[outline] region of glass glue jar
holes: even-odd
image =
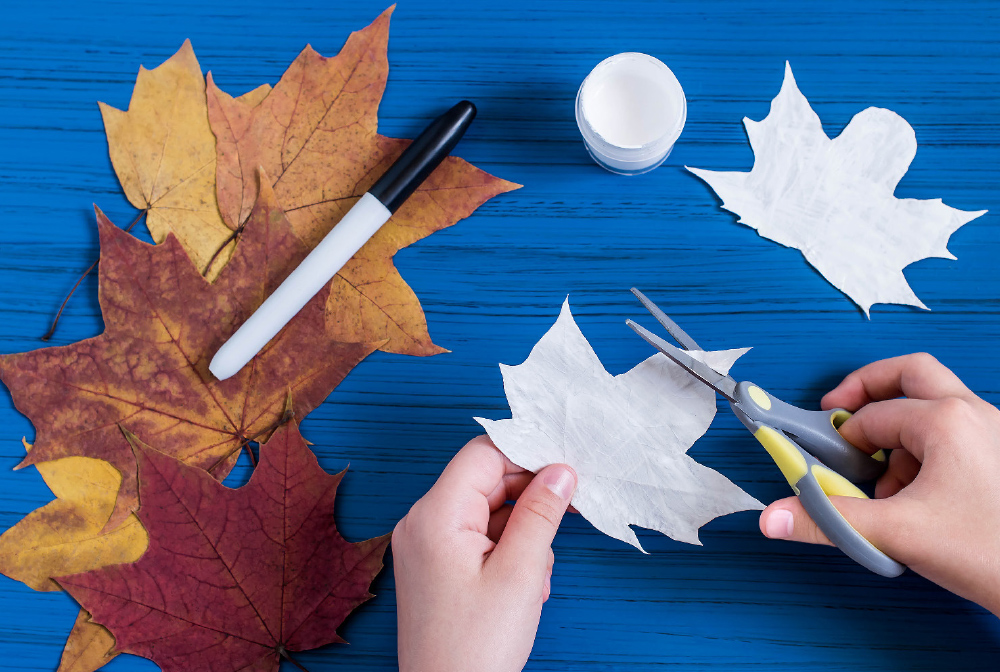
[[[588,152],[597,163],[611,172],[629,175],[645,173],[659,166],[668,156],[686,121],[686,101],[682,87],[673,73],[665,64],[649,55],[633,51],[612,56],[599,63],[583,81],[576,98],[576,120]]]

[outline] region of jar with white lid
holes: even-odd
[[[686,100],[681,86],[674,74],[665,64],[650,55],[634,52],[613,55],[597,65],[582,83],[576,98],[576,120],[588,151],[597,163],[611,172],[629,175],[645,173],[657,167],[666,159],[679,136],[686,120]]]

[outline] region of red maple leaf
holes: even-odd
[[[37,430],[36,442],[21,466],[76,455],[105,459],[123,473],[118,503],[106,527],[116,527],[137,503],[133,454],[118,428],[120,424],[188,463],[225,478],[246,442],[266,437],[280,420],[290,390],[302,415],[318,406],[356,364],[373,351],[380,343],[343,343],[332,337],[326,325],[327,285],[240,373],[220,383],[208,370],[208,362],[218,349],[310,251],[295,235],[264,175],[260,195],[232,259],[213,284],[205,280],[172,233],[158,246],[147,245],[117,228],[98,210],[101,249],[100,302],[106,328],[103,334],[74,344],[0,357],[0,377],[9,388],[16,407],[31,419]]]
[[[323,471],[293,422],[287,423],[260,449],[260,461],[246,486],[229,489],[204,472],[145,445],[128,433],[138,466],[140,506],[137,515],[150,534],[149,548],[139,561],[59,578],[58,582],[115,636],[118,650],[150,658],[166,672],[249,670],[277,671],[281,660],[292,653],[342,641],[335,630],[354,609],[371,597],[369,586],[381,568],[390,535],[355,543],[345,541],[334,524],[335,492],[345,472],[332,476]]]

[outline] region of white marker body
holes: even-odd
[[[376,198],[369,193],[365,194],[221,348],[212,359],[208,369],[221,381],[234,375],[256,355],[336,274],[391,216],[391,212]]]

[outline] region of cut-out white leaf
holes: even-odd
[[[928,257],[955,259],[946,246],[951,233],[987,211],[966,212],[944,205],[941,200],[896,199],[892,194],[914,158],[917,146],[914,131],[904,119],[890,110],[872,107],[859,112],[836,139],[831,140],[823,130],[820,120],[796,85],[790,66],[786,61],[784,81],[767,117],[759,123],[744,117],[747,134],[756,159],[750,173],[687,169],[709,184],[723,202],[723,208],[737,214],[740,222],[757,230],[761,236],[801,251],[807,261],[868,314],[874,303],[896,303],[926,308],[909,286],[901,271],[909,264]]]
[[[555,324],[534,347],[525,362],[516,366],[500,365],[513,418],[499,421],[476,418],[500,450],[515,464],[535,472],[552,463],[568,463],[578,473],[578,487],[571,503],[600,531],[643,550],[629,524],[656,530],[677,540],[699,545],[698,528],[718,516],[764,506],[721,474],[702,465],[684,453],[707,430],[716,412],[715,393],[659,352],[626,373],[614,377],[607,372],[572,317],[567,299]],[[690,353],[724,374],[747,349]]]

